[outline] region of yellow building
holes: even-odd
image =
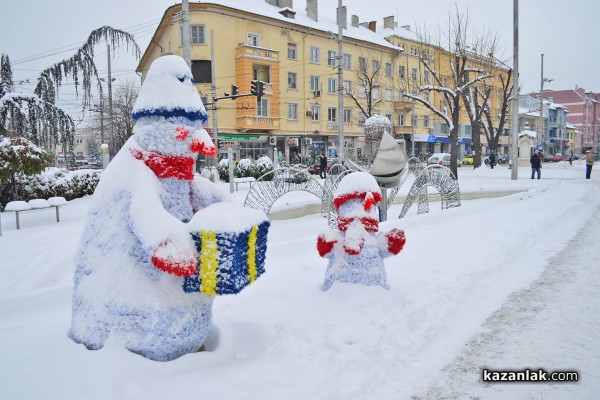
[[[347,21],[346,10],[343,6],[343,55],[338,54],[338,26],[333,16],[337,10],[328,10],[327,15],[319,14],[318,0],[307,0],[307,10],[293,9],[293,0],[276,0],[237,2],[230,0],[217,0],[210,3],[190,3],[190,22],[192,71],[197,87],[209,109],[214,95],[219,97],[236,85],[240,94],[250,93],[251,80],[265,81],[265,94],[258,102],[255,96],[233,99],[221,99],[216,102],[220,154],[225,154],[230,147],[234,149],[236,158],[274,156],[274,151],[282,152],[289,161],[296,153],[314,157],[322,151],[334,157],[338,143],[338,118],[343,118],[346,141],[358,146],[363,138],[365,117],[360,108],[368,109],[367,94],[371,90],[373,101],[369,112],[387,116],[394,125],[395,132],[410,141],[414,138],[418,145],[417,152],[434,150],[436,133],[443,136],[441,121],[430,111],[403,98],[408,82],[426,82],[427,76],[420,67],[417,36],[407,27],[397,27],[393,17],[385,17],[379,30],[375,21],[361,23],[355,14]],[[136,70],[144,76],[153,60],[164,54],[182,55],[181,3],[167,8]],[[344,108],[338,109],[338,66],[341,61],[343,76]],[[212,130],[214,120],[213,113],[209,110],[208,129]],[[439,50],[433,47],[429,56],[435,59]],[[214,89],[212,84],[211,67],[215,70]]]

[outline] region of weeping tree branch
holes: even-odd
[[[86,42],[72,57],[61,61],[42,71],[39,76],[33,96],[14,93],[14,84],[12,78],[12,70],[8,56],[3,54],[0,61],[0,134],[13,137],[26,137],[35,143],[48,149],[60,144],[65,152],[74,159],[73,146],[75,126],[72,118],[55,104],[64,79],[72,78],[78,96],[81,84],[82,102],[84,109],[90,105],[92,84],[96,82],[98,90],[102,93],[102,89],[94,61],[94,48],[103,41],[109,44],[114,48],[124,47],[139,58],[141,52],[132,35],[128,33],[108,26],[104,26],[91,32]]]

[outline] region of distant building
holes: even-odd
[[[583,136],[583,141],[582,145],[583,149],[592,148],[599,151],[600,127],[600,93],[586,92],[585,89],[576,87],[575,89],[561,90],[544,90],[544,99],[551,99],[567,108],[568,114],[566,122],[574,125],[578,131],[582,132]],[[531,93],[530,96],[539,97],[539,92],[537,93]]]
[[[273,0],[246,2],[216,0],[210,2],[190,3],[191,67],[195,82],[205,104],[211,102],[213,93],[211,70],[214,62],[216,94],[231,93],[233,84],[238,87],[238,93],[250,93],[251,80],[265,81],[264,95],[258,102],[256,97],[241,97],[236,100],[223,99],[217,102],[219,152],[223,157],[231,147],[236,158],[257,158],[264,155],[274,158],[275,151],[283,153],[288,161],[295,153],[313,157],[323,152],[333,156],[338,144],[338,122],[343,120],[346,141],[351,145],[364,143],[364,122],[366,117],[351,97],[352,93],[364,105],[368,96],[357,75],[361,69],[377,70],[377,84],[372,87],[373,112],[386,117],[394,124],[394,134],[407,140],[407,148],[411,149],[414,142],[416,154],[449,149],[448,126],[430,110],[405,98],[403,94],[418,84],[437,84],[419,61],[426,56],[435,70],[440,72],[443,81],[450,78],[449,60],[450,54],[440,47],[422,43],[408,25],[398,27],[393,15],[383,19],[383,25],[378,27],[377,21],[360,22],[355,14],[347,21],[346,6],[342,8],[343,54],[338,54],[338,26],[334,18],[319,14],[318,0],[306,0],[306,9],[294,9],[292,0]],[[144,78],[153,60],[165,54],[183,55],[180,19],[181,4],[175,4],[166,10],[137,68]],[[467,113],[463,110],[459,127],[461,152],[470,151],[471,131]],[[426,95],[430,103],[439,106],[441,100],[440,93],[432,92]],[[341,90],[344,94],[344,110],[338,110],[338,94]],[[337,73],[340,64],[343,72],[343,87],[339,87]],[[495,88],[491,106],[494,111],[499,108]],[[496,88],[501,84],[497,79],[491,78],[485,83]],[[208,130],[212,135],[213,117],[209,110]],[[492,75],[497,76],[501,68],[491,64]],[[211,56],[211,35],[214,35],[214,60]]]

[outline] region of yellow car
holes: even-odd
[[[473,165],[474,161],[473,159],[473,155],[466,155],[462,160],[462,165]]]

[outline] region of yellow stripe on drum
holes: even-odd
[[[216,294],[218,260],[218,252],[216,236],[217,236],[216,232],[204,231],[200,232],[202,246],[200,254],[200,280],[201,284],[200,291],[205,294],[214,295]]]
[[[248,259],[247,263],[248,267],[249,283],[253,283],[256,278],[257,274],[256,261],[256,246],[258,226],[254,225],[251,229],[248,239]]]

